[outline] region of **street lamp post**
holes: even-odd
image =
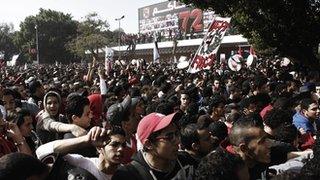
[[[121,20],[126,16],[122,15],[124,16],[119,17],[121,18],[117,18],[114,20],[118,21],[119,25],[119,29],[118,40],[118,47],[119,53],[118,58],[119,62],[121,58],[120,45],[120,38],[121,40],[120,33],[120,26],[121,28],[120,24]]]
[[[37,63],[39,64],[40,63],[39,60],[39,44],[38,39],[39,41],[38,36],[38,27],[39,26],[35,25],[36,35],[36,43],[37,57]]]

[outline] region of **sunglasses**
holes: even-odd
[[[162,136],[157,137],[156,140],[160,140],[162,139],[167,141],[171,141],[175,140],[180,139],[180,131],[173,131],[175,132],[170,132]]]

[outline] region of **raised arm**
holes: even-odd
[[[103,147],[106,143],[107,132],[105,129],[98,127],[93,127],[88,133],[87,135],[75,138],[52,141],[39,147],[36,151],[36,153],[39,159],[48,155],[54,153],[66,154],[78,149],[89,146],[91,144],[97,147]]]
[[[8,136],[12,138],[13,139],[15,143],[14,143],[17,148],[19,152],[24,153],[29,155],[33,155],[33,154],[30,148],[26,142],[19,129],[17,125],[13,123],[8,123],[8,128],[7,132]]]
[[[77,137],[81,136],[86,134],[87,132],[86,130],[76,125],[72,124],[68,124],[60,122],[58,122],[49,117],[44,114],[41,119],[41,120],[38,121],[37,128],[38,128],[53,132],[59,132],[61,133],[70,132]]]

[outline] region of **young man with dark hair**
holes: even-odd
[[[4,89],[3,92],[2,101],[7,113],[7,114],[11,112],[17,113],[16,112],[15,95],[13,91],[14,90],[8,89]]]
[[[274,135],[274,132],[273,132],[276,128],[285,123],[290,124],[292,124],[292,116],[289,111],[278,109],[273,109],[269,111],[268,111],[265,116],[264,121],[265,126],[264,127],[265,132],[272,136]]]
[[[293,149],[298,150],[299,146],[299,141],[300,133],[296,127],[292,124],[286,123],[279,125],[279,127],[275,128],[274,132],[274,136],[275,140],[283,142],[291,145]]]
[[[300,103],[300,108],[301,110],[294,115],[293,118],[293,124],[300,130],[306,133],[310,133],[313,135],[315,135],[316,131],[316,127],[315,122],[317,119],[319,115],[319,106],[317,102],[312,100],[313,99],[302,99]]]
[[[46,179],[46,178],[49,173],[49,168],[44,164],[40,161],[34,157],[26,154],[20,153],[11,153],[0,158],[0,179],[12,179],[16,180],[33,179],[42,180]]]
[[[180,110],[184,112],[186,111],[190,103],[190,97],[189,93],[185,90],[183,91],[181,91],[180,96]]]
[[[210,134],[210,133],[206,127],[200,127],[198,124],[192,123],[190,124],[189,124],[181,130],[181,144],[183,148],[185,148],[184,154],[183,152],[182,154],[188,159],[189,159],[194,166],[196,168],[201,159],[213,150],[213,140]]]
[[[65,155],[63,158],[72,165],[85,169],[93,175],[99,180],[110,180],[112,176],[117,169],[121,163],[124,153],[124,149],[126,145],[125,138],[125,132],[121,128],[117,127],[113,127],[109,130],[104,129],[99,127],[94,127],[90,129],[87,135],[75,138],[61,140],[57,140],[43,145],[38,148],[36,152],[39,159],[41,159],[53,153],[57,153]],[[99,152],[99,156],[96,158],[92,158],[86,157],[76,154],[68,154],[69,152],[73,152],[82,148],[87,147],[92,145],[95,146]]]
[[[66,116],[69,123],[74,124],[84,129],[88,129],[90,126],[90,124],[92,116],[92,111],[91,111],[89,106],[90,102],[89,102],[88,98],[84,97],[79,94],[80,95],[76,94],[73,95],[68,97],[67,100],[65,110]],[[76,137],[70,133],[68,133],[63,137],[68,138],[67,135],[72,135],[69,137]]]
[[[257,112],[257,104],[258,102],[256,97],[255,96],[252,96],[245,98],[240,101],[240,108],[244,115],[248,115],[252,113]]]
[[[22,135],[25,139],[26,141],[33,153],[34,154],[37,147],[40,146],[41,142],[36,133],[32,131],[33,129],[33,120],[31,115],[28,110],[22,109],[17,114],[17,118],[14,122],[16,123],[20,130]]]
[[[79,94],[72,94],[68,96],[65,109],[66,116],[70,124],[73,124],[78,126],[86,130],[90,127],[90,123],[92,119],[92,112],[89,106],[90,103],[88,98],[84,97]],[[74,151],[74,153],[76,153],[86,157],[96,157],[97,155],[96,150],[94,146],[88,146],[88,147]],[[65,139],[73,138],[77,137],[70,132],[66,132],[63,137]]]
[[[25,109],[29,111],[33,117],[35,117],[39,111],[39,110],[38,106],[32,103],[30,103],[24,100],[22,100],[16,97],[17,96],[14,90],[8,89],[4,89],[3,94],[2,100],[4,104],[4,106],[7,112],[5,113],[9,114],[13,114],[16,115],[17,109]],[[17,106],[20,105],[19,107]]]
[[[44,110],[38,114],[37,127],[36,125],[37,134],[41,140],[42,143],[46,143],[57,139],[61,139],[63,135],[63,133],[71,132],[72,134],[76,136],[80,136],[86,134],[86,130],[83,128],[75,124],[68,124],[66,119],[65,118],[61,113],[60,115],[60,110],[61,104],[62,104],[60,95],[57,92],[53,91],[49,91],[44,97],[43,102],[44,106]]]
[[[208,113],[214,122],[215,121],[221,120],[224,121],[225,119],[224,114],[225,116],[225,106],[226,102],[224,98],[223,97],[219,95],[215,95],[211,100],[209,103],[209,106]]]
[[[319,116],[319,106],[317,102],[309,98],[301,100],[300,105],[300,111],[296,112],[296,113],[293,117],[293,124],[295,125],[302,135],[302,143],[301,147],[304,151],[304,149],[312,148],[312,147],[314,143],[314,137],[313,137],[316,133],[317,129],[316,128],[316,121],[318,120]]]
[[[137,129],[138,124],[145,112],[143,106],[142,102],[140,98],[131,98],[128,94],[125,98],[121,103],[117,103],[112,105],[108,108],[107,114],[107,118],[110,123],[111,126],[119,126],[125,131],[126,135],[127,146],[125,149],[124,157],[123,162],[125,164],[131,162],[131,158],[134,153],[136,153],[137,149],[137,140],[135,136]]]
[[[130,164],[120,167],[113,176],[113,179],[117,180],[130,179],[134,180],[157,179],[186,179],[193,174],[192,166],[188,165],[182,164],[178,156],[178,152],[180,140],[179,130],[175,122],[180,119],[181,114],[174,113],[166,116],[158,113],[151,113],[143,118],[138,125],[137,135],[143,146],[143,150],[138,152],[133,158],[133,160]]]
[[[40,104],[38,103],[42,101],[45,94],[45,91],[43,86],[40,81],[35,80],[29,83],[29,91],[31,95],[31,96],[28,100],[29,103],[33,103],[37,105],[38,105],[39,109],[40,108],[42,104]]]
[[[32,155],[32,152],[29,147],[21,133],[17,125],[13,123],[5,121],[2,116],[2,113],[0,113],[0,157],[7,154],[18,151],[27,154]]]
[[[194,179],[197,180],[207,180],[211,179],[220,180],[226,180],[230,179],[237,180],[249,180],[249,175],[248,168],[243,160],[237,155],[229,153],[224,150],[219,148],[218,150],[212,152],[202,159],[195,173],[195,175]]]
[[[220,143],[224,141],[228,136],[228,128],[224,122],[219,121],[215,121],[211,123],[208,128],[209,130],[209,132],[213,140],[213,147],[214,149],[218,147],[219,147]]]
[[[250,179],[263,179],[267,177],[267,164],[270,163],[270,144],[267,138],[267,134],[263,131],[262,127],[258,125],[253,121],[249,119],[245,120],[240,120],[235,123],[232,128],[229,136],[230,142],[233,146],[233,149],[235,153],[240,155],[245,162],[249,169]]]
[[[266,77],[262,76],[256,76],[253,81],[252,84],[252,93],[253,95],[257,95],[259,93],[269,93],[270,89],[268,83],[268,79]]]

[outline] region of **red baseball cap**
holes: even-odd
[[[170,125],[173,119],[175,119],[176,115],[180,113],[173,113],[169,115],[166,116],[162,114],[158,113],[151,113],[146,116],[139,122],[137,130],[137,134],[138,138],[143,145],[144,145],[149,136],[154,132],[158,131],[165,128]]]

